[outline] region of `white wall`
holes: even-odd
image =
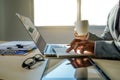
[[[0,0],[0,38],[3,39],[4,37],[4,26],[3,28],[4,22],[4,9],[3,8],[4,4],[4,0]]]
[[[0,0],[0,23],[1,21],[0,26],[0,35],[1,33],[0,38],[0,40],[21,40],[30,39],[28,35],[23,27],[23,26],[20,22],[15,14],[17,13],[15,12],[17,12],[26,16],[31,17],[29,18],[33,19],[33,0]]]

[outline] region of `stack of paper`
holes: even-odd
[[[26,53],[35,49],[36,49],[36,46],[33,41],[12,41],[8,42],[5,43],[1,44],[0,45],[0,54],[4,54],[2,55],[7,54],[26,54]]]

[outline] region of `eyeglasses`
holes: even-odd
[[[42,64],[45,59],[44,58],[41,54],[36,54],[35,56],[28,58],[23,62],[22,67],[28,69],[32,69]],[[39,63],[38,64],[38,62],[39,62]]]

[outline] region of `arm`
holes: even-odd
[[[95,44],[95,51],[94,52],[96,57],[99,58],[105,58],[116,59],[120,59],[120,42],[114,41],[97,41]]]
[[[98,40],[113,40],[117,34],[115,34],[115,28],[114,30],[115,25],[116,21],[115,23],[117,13],[118,11],[118,4],[116,4],[114,8],[113,6],[113,8],[109,14],[108,17],[107,21],[107,25],[104,30],[103,34],[99,37],[94,34],[90,33],[89,32],[89,36],[88,40],[95,40],[93,41]],[[113,34],[114,32],[114,36]]]
[[[94,49],[95,47],[94,52],[96,57],[101,58],[108,58],[113,59],[111,58],[116,59],[120,59],[120,42],[117,41],[113,39],[111,35],[110,36],[110,32],[108,28],[109,27],[106,27],[103,34],[102,34],[101,38],[102,39],[95,42],[95,46]]]
[[[118,36],[120,37],[119,33],[118,35],[117,33],[115,29],[115,26],[119,26],[120,25],[116,25],[116,17],[118,10],[118,5],[114,7],[112,11],[108,17],[108,21],[107,24],[108,28],[107,26],[102,36],[102,38],[106,40],[107,41],[100,40],[102,41],[96,41],[95,44],[95,48],[94,52],[97,57],[102,58],[114,58],[112,59],[116,58],[114,59],[120,59],[120,38],[119,40]]]
[[[88,40],[98,41],[99,40],[113,40],[112,36],[111,35],[108,27],[106,25],[106,28],[105,28],[103,33],[100,37],[92,33],[90,33],[89,32],[88,37],[89,35]]]
[[[116,24],[115,26],[115,24],[116,20],[115,22],[116,15],[115,13],[116,9],[113,9],[112,13],[113,11],[114,13],[113,12],[111,16],[111,12],[109,16],[108,15],[108,20],[107,25],[105,29],[103,35],[102,33],[101,37],[96,36],[95,34],[89,33],[88,35],[84,36],[77,36],[79,35],[75,34],[75,39],[71,42],[70,46],[67,50],[67,52],[69,52],[73,49],[76,53],[78,49],[82,54],[93,54],[97,58],[118,59],[120,60],[120,35],[118,34],[117,33],[115,29]],[[87,59],[84,60],[84,58],[79,60],[77,59],[78,60],[74,59],[76,60],[71,60],[72,65],[76,67],[77,65],[77,67],[81,67],[85,65],[86,63],[87,65]]]

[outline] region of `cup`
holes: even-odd
[[[77,32],[79,36],[82,36],[87,35],[88,31],[88,27],[89,25],[88,20],[84,20],[80,21],[76,21],[75,23],[75,27]]]

